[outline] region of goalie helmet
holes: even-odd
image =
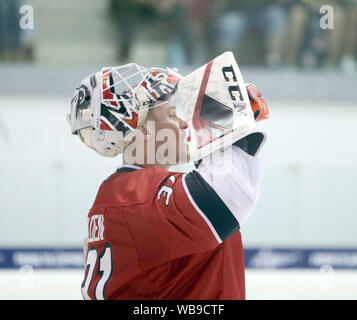
[[[168,101],[176,90],[177,84],[181,76],[172,69],[150,68],[145,68],[133,63],[122,66],[102,68],[104,69],[83,79],[79,87],[75,90],[73,99],[71,101],[71,113],[67,115],[73,134],[77,134],[86,145],[103,156],[113,157],[122,152],[132,139],[135,129],[139,128],[146,119],[148,111],[156,101]]]

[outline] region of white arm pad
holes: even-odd
[[[261,183],[266,164],[264,160],[256,157],[251,156],[237,146],[232,146],[228,153],[231,151],[231,157],[227,156],[226,149],[225,156],[218,160],[205,158],[199,166],[197,170],[207,183],[211,186],[233,214],[239,223],[240,227],[244,225],[252,213],[259,197]]]

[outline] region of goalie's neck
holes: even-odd
[[[164,165],[160,164],[139,164],[135,162],[133,163],[129,163],[124,160],[126,159],[123,159],[123,166],[134,166],[142,168],[157,167],[161,168],[162,169],[167,170],[173,165],[169,164]]]

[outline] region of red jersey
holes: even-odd
[[[243,250],[238,221],[218,195],[195,170],[188,174],[171,172],[157,167],[142,168],[133,166],[124,166],[102,183],[94,203],[88,215],[88,251],[84,279],[82,285],[82,294],[85,299],[152,299],[156,300],[163,299],[205,299],[209,300],[226,299],[245,299],[245,283]]]

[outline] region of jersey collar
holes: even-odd
[[[116,171],[117,172],[130,172],[138,170],[143,169],[142,167],[134,165],[123,165],[119,167],[118,167]]]

